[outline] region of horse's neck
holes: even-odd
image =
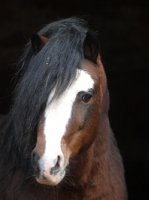
[[[100,122],[99,127],[98,134],[95,141],[89,149],[85,152],[80,157],[74,176],[76,176],[77,184],[78,186],[82,187],[84,195],[84,199],[89,199],[90,195],[95,199],[99,199],[101,198],[107,200],[127,199],[127,195],[124,177],[124,173],[123,168],[121,157],[115,141],[115,139],[110,127],[109,123],[108,116],[104,116]],[[105,195],[105,198],[102,196]]]

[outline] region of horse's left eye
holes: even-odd
[[[84,103],[88,103],[93,95],[90,93],[86,93],[82,96],[82,100]]]

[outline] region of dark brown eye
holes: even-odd
[[[88,103],[93,95],[90,93],[86,93],[82,96],[82,100],[84,103]]]

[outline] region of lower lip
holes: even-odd
[[[56,182],[48,181],[45,179],[36,179],[37,182],[41,184],[46,185],[54,186],[58,185],[59,182]]]

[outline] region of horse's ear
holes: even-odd
[[[49,39],[43,36],[39,36],[37,33],[33,33],[31,37],[31,42],[34,53],[37,54],[47,42],[48,40]]]
[[[96,35],[94,34],[96,33],[91,32],[87,32],[86,38],[85,38],[83,46],[84,53],[84,57],[89,60],[95,63],[97,63],[97,59],[99,51],[99,41]]]

